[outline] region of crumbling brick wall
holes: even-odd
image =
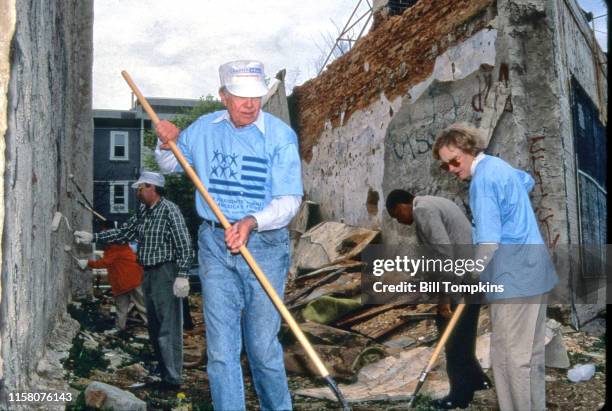
[[[402,15],[390,17],[357,42],[350,52],[334,61],[321,75],[294,89],[293,95],[297,106],[297,120],[302,158],[308,162],[312,157],[312,148],[324,128],[325,121],[329,119],[334,127],[347,121],[354,111],[366,108],[378,99],[382,92],[389,100],[405,94],[410,87],[430,76],[436,57],[451,46],[460,42],[486,26],[494,12],[495,0],[421,0]]]
[[[296,104],[293,122],[299,129],[306,197],[320,204],[322,218],[382,230],[384,244],[410,244],[416,241],[414,230],[393,222],[384,209],[384,199],[391,190],[398,188],[408,189],[417,195],[437,195],[451,199],[469,215],[467,184],[440,170],[431,153],[436,134],[453,122],[470,122],[486,134],[485,146],[488,153],[502,158],[516,167],[530,172],[536,183],[530,197],[544,240],[551,250],[581,242],[575,147],[579,142],[572,126],[572,82],[578,82],[593,102],[603,122],[607,121],[606,105],[607,101],[606,56],[599,51],[576,0],[509,0],[461,2],[421,0],[400,16],[392,17],[377,26],[348,53],[331,64],[324,73],[294,90]],[[563,287],[572,289],[565,277]],[[580,321],[590,318],[577,313]]]
[[[431,77],[436,58],[487,28],[496,15],[496,1],[441,1],[421,0],[401,15],[389,17],[356,43],[350,52],[330,64],[320,76],[293,90],[293,123],[298,130],[303,167],[306,197],[321,203],[322,218],[338,220],[380,229],[384,213],[384,198],[383,179],[385,174],[388,139],[386,135],[390,124],[403,104],[408,104],[410,89]],[[372,203],[372,198],[379,198],[377,204]]]
[[[66,306],[74,290],[83,286],[73,261],[64,248],[64,244],[74,246],[71,232],[63,222],[57,232],[52,232],[51,225],[55,212],[61,212],[70,222],[72,228],[88,229],[87,216],[72,197],[74,189],[69,179],[69,174],[74,174],[80,186],[91,193],[92,134],[91,87],[93,5],[91,0],[45,1],[25,2],[12,0],[0,0],[2,19],[0,39],[11,47],[0,50],[1,107],[5,107],[7,130],[0,129],[6,148],[1,154],[5,169],[0,184],[5,188],[0,203],[4,214],[1,251],[0,288],[0,408],[6,409],[7,393],[45,388],[33,385],[49,339],[66,314]]]

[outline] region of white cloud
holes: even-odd
[[[308,2],[267,0],[176,0],[172,2],[165,0],[94,0],[94,43],[93,100],[94,108],[128,109],[130,102],[130,91],[120,75],[122,69],[127,69],[145,95],[160,97],[195,98],[209,94],[215,95],[218,87],[217,69],[220,64],[234,59],[253,58],[264,62],[268,76],[272,77],[280,69],[287,69],[287,81],[299,84],[316,75],[314,62],[321,57],[321,47],[326,45],[323,36],[336,36],[351,14],[359,0],[312,0]],[[582,7],[598,16],[608,12],[602,0],[578,0]],[[597,31],[607,31],[607,17],[596,20]],[[607,35],[596,32],[600,44],[607,51]]]
[[[145,95],[160,97],[195,98],[216,93],[218,88],[218,65],[234,59],[251,58],[263,60],[269,78],[284,67],[288,72],[288,80],[300,83],[315,75],[313,63],[320,55],[321,34],[331,33],[334,37],[338,32],[332,21],[342,27],[357,4],[357,0],[314,0],[307,2],[260,0],[256,1],[186,0],[94,0],[94,40],[93,101],[94,108],[126,109],[130,103],[130,91],[120,75],[121,70],[126,69]]]

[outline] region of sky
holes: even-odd
[[[580,6],[585,10],[593,13],[594,21],[588,24],[591,28],[595,27],[595,34],[602,50],[607,52],[607,32],[608,28],[607,11],[604,0],[578,0]],[[597,17],[606,15],[607,16],[598,18]]]
[[[121,70],[127,70],[144,95],[149,97],[198,98],[211,94],[216,96],[219,84],[218,66],[228,61],[240,59],[257,59],[264,63],[267,76],[272,77],[281,69],[287,69],[286,81],[289,88],[317,75],[317,66],[325,57],[335,38],[348,20],[359,0],[320,0],[298,1],[276,0],[160,0],[94,0],[94,35],[93,108],[98,109],[130,109],[132,93],[120,74]],[[578,0],[582,7],[593,12],[595,17],[608,13],[602,0]],[[607,31],[607,17],[595,19],[596,31]],[[606,35],[595,31],[603,49],[607,51]],[[362,0],[357,17],[366,10],[366,1]]]
[[[93,105],[94,109],[129,109],[131,102],[131,93],[119,72],[126,69],[145,96],[185,98],[197,98],[211,94],[216,96],[219,85],[218,66],[228,61],[242,59],[257,59],[264,63],[266,75],[272,78],[281,69],[287,69],[286,81],[290,87],[316,76],[315,62],[325,55],[326,38],[331,34],[335,38],[346,22],[357,4],[357,0],[320,0],[298,1],[274,0],[176,0],[172,2],[165,0],[94,0],[94,38]],[[359,9],[365,11],[366,0]]]

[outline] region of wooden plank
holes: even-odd
[[[372,339],[378,339],[384,336],[403,325],[411,321],[414,321],[428,319],[435,319],[438,313],[411,313],[409,314],[405,314],[399,317],[399,321],[384,329],[378,331],[369,335]]]
[[[318,269],[328,265],[339,263],[341,261],[355,257],[358,254],[372,241],[380,234],[380,231],[347,225],[342,223],[328,221],[319,224],[308,231],[301,236],[295,251],[295,262],[296,268],[304,270],[313,269]]]
[[[335,280],[342,273],[346,270],[343,268],[335,271],[316,282],[310,286],[301,291],[296,295],[286,301],[285,304],[289,306],[297,301],[301,298],[311,293],[315,289],[322,285]]]
[[[365,266],[367,264],[365,262],[357,261],[348,259],[336,264],[324,267],[302,275],[298,275],[295,279],[295,283],[306,281],[323,275],[338,269],[345,268],[346,270],[357,267]]]
[[[367,320],[377,315],[385,312],[391,309],[395,308],[399,308],[407,304],[399,303],[393,303],[380,306],[376,306],[368,308],[365,306],[366,310],[362,310],[362,311],[347,318],[345,318],[335,322],[334,325],[341,327],[347,326],[363,321]]]

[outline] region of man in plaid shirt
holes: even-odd
[[[119,228],[93,234],[79,230],[74,233],[77,243],[90,243],[94,241],[105,243],[128,242],[134,240],[139,241],[138,254],[138,261],[144,268],[144,279],[142,285],[147,310],[149,334],[158,363],[162,379],[160,388],[173,389],[180,389],[182,368],[182,304],[180,299],[186,297],[189,291],[188,273],[194,254],[190,237],[183,217],[177,205],[163,197],[164,178],[161,174],[144,171],[138,181],[131,186],[137,190],[137,197],[142,204],[133,216]]]

